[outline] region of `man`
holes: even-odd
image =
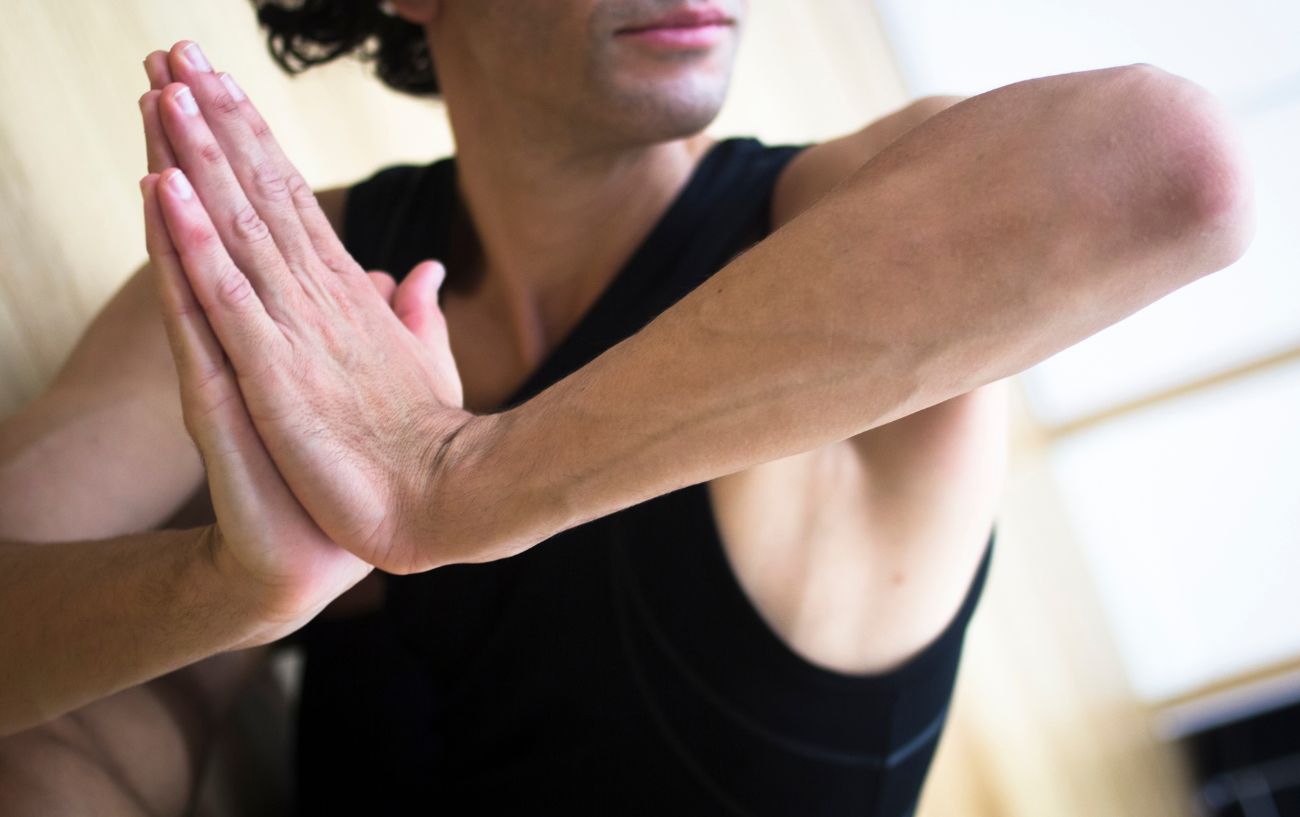
[[[204,729],[185,707],[217,712],[239,678],[219,657],[92,704],[87,703],[222,651],[272,643],[332,606],[362,611],[437,601],[369,571],[437,577],[505,564],[478,588],[503,593],[501,607],[539,588],[549,566],[563,563],[549,539],[646,506],[703,482],[736,584],[789,653],[775,670],[851,684],[911,667],[962,619],[995,513],[1002,460],[1003,379],[1240,256],[1250,238],[1250,191],[1232,129],[1211,98],[1188,82],[1143,65],[1027,81],[966,101],[927,99],[841,139],[790,156],[769,191],[773,235],[725,265],[624,341],[516,407],[506,405],[613,285],[716,147],[698,133],[720,106],[744,4],[405,1],[393,7],[426,36],[457,140],[456,185],[472,224],[481,286],[438,301],[439,266],[419,265],[399,284],[362,270],[335,236],[358,211],[345,190],[308,197],[247,98],[186,42],[150,59],[154,89],[142,100],[153,170],[144,183],[151,263],[105,308],[52,388],[5,426],[5,485],[29,501],[5,508],[5,537],[21,541],[120,537],[100,545],[72,542],[6,548],[6,618],[26,624],[2,647],[13,660],[4,731],[39,725],[6,741],[7,796],[22,796],[12,775],[64,776],[73,756],[80,783],[52,795],[169,812],[183,807]],[[682,735],[682,711],[645,706],[642,726],[660,742],[640,741],[626,781],[681,786],[673,795],[745,814],[775,807],[754,793],[789,780],[806,812],[850,802],[847,781],[870,778],[875,814],[910,810],[937,731],[928,727],[881,736],[882,753],[856,751],[824,794],[797,774],[798,763],[836,764],[828,748],[750,723],[755,743],[786,743],[791,757],[762,776],[759,749],[712,761]],[[217,523],[199,533],[120,534],[159,522],[204,478],[185,431],[203,452]],[[127,734],[97,748],[91,738],[109,717],[132,724],[152,744],[172,743],[171,766],[133,763]],[[576,796],[574,780],[529,776],[551,743],[509,767],[518,795]],[[601,760],[600,716],[631,730],[611,696],[571,748],[585,765]],[[465,718],[478,730],[533,710],[441,709],[415,691],[409,710]],[[93,363],[111,337],[113,355],[141,361],[129,384],[102,382]],[[777,718],[721,698],[698,717]],[[173,365],[147,293],[156,275]],[[383,656],[383,679],[421,677],[398,674],[396,648]],[[129,599],[103,590],[130,581],[145,592]],[[48,508],[72,494],[86,499],[53,515]],[[180,391],[185,424],[167,409]],[[483,656],[477,641],[456,654]]]

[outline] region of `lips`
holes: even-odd
[[[727,14],[712,6],[682,8],[652,21],[632,25],[617,30],[616,34],[639,34],[657,31],[701,29],[716,26],[731,25],[734,21]]]

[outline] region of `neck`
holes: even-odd
[[[455,137],[458,184],[479,242],[483,284],[473,297],[514,328],[522,357],[537,360],[560,339],[619,271],[688,180],[697,160],[714,140],[702,134],[683,139],[637,145],[584,144],[560,127],[547,132],[537,126],[536,112],[484,104],[480,95],[473,106],[462,106],[454,96],[444,96]]]

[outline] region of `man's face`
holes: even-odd
[[[455,95],[455,74],[464,69],[488,78],[488,85],[501,101],[543,110],[567,126],[617,142],[648,142],[681,137],[703,130],[722,106],[748,0],[442,0],[433,49],[446,94]],[[458,52],[453,56],[444,53],[449,46]]]

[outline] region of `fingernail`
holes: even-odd
[[[227,91],[235,101],[240,101],[245,98],[245,94],[229,73],[220,73],[219,78]]]
[[[206,57],[197,43],[191,43],[182,50],[182,53],[189,64],[197,70],[205,72],[211,72],[211,66]]]
[[[435,289],[439,289],[444,282],[446,277],[446,268],[440,262],[437,265],[438,270],[434,285]]]
[[[181,199],[187,200],[193,197],[193,188],[182,171],[178,170],[172,174],[169,181],[174,191]]]
[[[198,110],[197,104],[191,92],[187,86],[175,93],[175,98],[183,113],[191,116],[197,114]]]

